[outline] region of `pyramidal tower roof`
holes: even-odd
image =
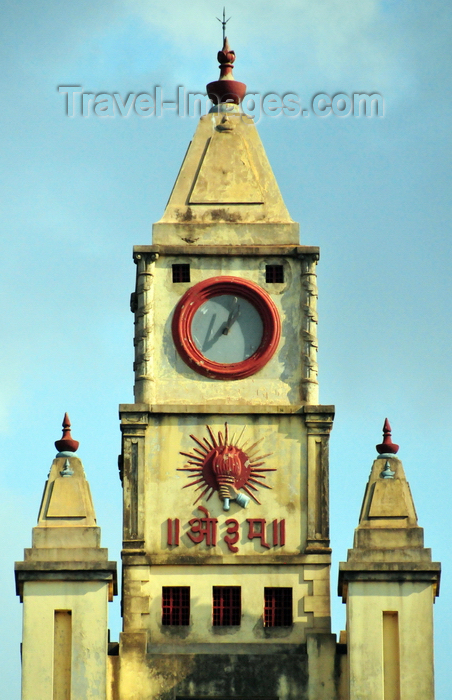
[[[51,466],[40,506],[37,525],[33,528],[32,547],[25,549],[24,560],[15,564],[16,585],[17,593],[23,598],[24,584],[28,581],[108,581],[109,594],[110,600],[117,591],[116,574],[116,563],[108,561],[108,550],[100,546],[100,528],[98,527],[90,489],[81,460],[75,455],[80,443],[72,438],[70,418],[66,412],[63,421],[63,437],[55,442],[58,452]]]
[[[253,120],[242,112],[241,103],[247,87],[234,79],[232,72],[235,56],[225,36],[223,47],[218,54],[220,66],[220,79],[207,85],[207,92],[214,105],[209,113],[201,118],[180,170],[163,216],[153,227],[153,243],[179,245],[233,245],[299,244],[299,226],[291,218],[286,207]]]

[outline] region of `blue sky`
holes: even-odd
[[[451,424],[452,367],[450,185],[451,139],[451,11],[449,2],[350,0],[283,0],[277,5],[250,0],[227,4],[229,41],[237,54],[235,74],[254,93],[296,93],[307,106],[317,93],[381,93],[385,102],[384,118],[263,117],[257,125],[290,213],[301,225],[301,243],[321,246],[319,273],[319,374],[321,403],[335,403],[337,414],[331,440],[331,489],[333,632],[343,629],[345,608],[335,596],[338,561],[345,560],[385,416],[390,419],[427,543],[444,566],[441,595],[435,606],[437,700],[448,700],[448,656],[452,643],[452,575],[449,557],[452,431]],[[197,120],[168,113],[161,117],[67,117],[59,85],[80,85],[86,93],[150,93],[158,85],[171,100],[180,86],[197,93],[218,76],[216,54],[221,45],[220,4],[199,0],[60,3],[46,0],[38,4],[26,1],[3,6],[1,57],[3,149],[0,158],[2,221],[0,268],[2,335],[0,373],[0,479],[3,505],[0,578],[2,601],[2,689],[8,700],[20,698],[21,607],[14,594],[13,563],[29,543],[64,412],[68,410],[93,493],[98,518],[111,558],[119,559],[121,531],[121,495],[116,464],[120,446],[117,405],[132,401],[133,319],[128,309],[135,273],[131,255],[133,245],[151,243],[151,224],[160,218]],[[118,604],[109,611],[113,640],[121,629]]]

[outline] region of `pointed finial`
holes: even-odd
[[[231,50],[228,40],[228,37],[224,37],[223,46],[221,50],[217,53],[217,59],[219,63],[220,73],[220,80],[229,80],[234,81],[234,78],[232,74],[233,66],[236,56],[235,51]]]
[[[390,423],[386,417],[383,428],[383,443],[376,445],[377,452],[381,455],[396,455],[399,449],[399,445],[392,443],[391,432],[392,434]]]
[[[71,433],[71,425],[69,417],[67,413],[65,413],[62,425],[63,427],[63,431],[62,438],[54,443],[59,453],[65,452],[69,452],[73,453],[76,452],[79,446],[79,442],[73,439]]]
[[[232,72],[235,59],[235,53],[229,46],[228,38],[224,35],[223,46],[222,50],[218,52],[217,57],[219,62],[220,74],[219,80],[208,84],[206,88],[209,97],[215,105],[223,103],[230,103],[239,105],[243,99],[246,93],[246,85],[234,79]]]

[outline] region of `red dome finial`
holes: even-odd
[[[79,442],[73,439],[71,433],[71,425],[69,417],[67,413],[65,413],[62,425],[63,427],[63,434],[61,439],[55,442],[55,446],[59,452],[76,452],[79,446]]]
[[[393,443],[391,436],[391,427],[389,422],[386,417],[383,428],[383,443],[376,445],[377,452],[381,455],[384,454],[389,454],[393,455],[397,454],[399,449],[399,445]]]
[[[228,38],[224,36],[224,41],[222,50],[218,52],[218,60],[220,64],[220,76],[219,80],[208,84],[206,88],[209,97],[215,105],[222,103],[229,103],[240,104],[246,93],[246,85],[240,82],[234,80],[232,72],[235,59],[235,52],[230,49]]]

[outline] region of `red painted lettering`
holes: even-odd
[[[284,519],[280,521],[278,528],[278,521],[273,519],[273,546],[279,546],[277,545],[284,546],[285,544],[285,521]]]
[[[197,509],[204,513],[206,517],[200,518],[194,518],[189,521],[189,525],[191,526],[191,530],[187,532],[188,537],[196,544],[201,543],[205,538],[207,546],[215,546],[217,543],[217,524],[218,520],[215,518],[211,518],[207,509],[200,505]]]
[[[261,544],[263,547],[270,548],[270,545],[266,541],[265,537],[266,533],[265,529],[266,523],[265,519],[246,519],[249,524],[248,539],[251,540],[256,538],[261,540]],[[257,525],[260,526],[260,530],[255,529]]]
[[[285,519],[282,519],[280,522],[280,545],[283,546],[285,545]]]
[[[178,546],[180,542],[180,521],[177,517],[174,521],[170,518],[168,518],[167,523],[167,545],[174,545]],[[174,528],[172,527],[174,522]]]
[[[239,524],[237,520],[233,519],[226,519],[226,526],[228,524],[227,533],[224,537],[224,541],[225,541],[230,551],[234,553],[238,552],[239,548],[234,546],[239,539]]]

